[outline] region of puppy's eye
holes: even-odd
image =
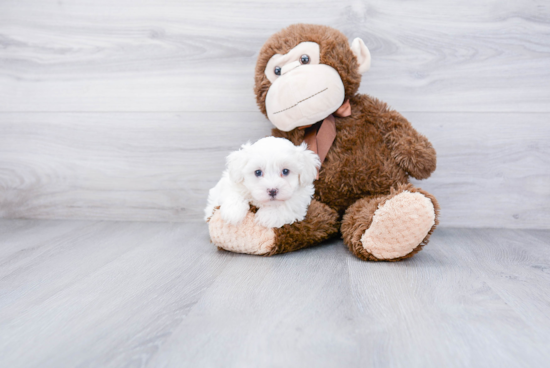
[[[262,171],[260,170],[256,170],[255,172],[255,176],[258,177],[262,176]]]
[[[275,76],[276,75],[280,75],[281,73],[281,67],[277,66],[274,69]]]
[[[283,175],[286,176],[289,174],[289,170],[287,169],[283,169],[282,172]]]
[[[308,64],[310,60],[309,56],[305,54],[301,56],[300,59],[301,64]]]

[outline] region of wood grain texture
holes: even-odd
[[[225,266],[227,254],[215,252],[204,229],[198,232],[196,226],[164,223],[68,222],[34,222],[30,225],[13,233],[2,246],[0,286],[0,366],[106,366],[139,365],[157,350],[159,345],[182,320],[203,292]],[[39,347],[44,350],[38,354],[28,354],[28,349],[34,350]],[[36,234],[31,240],[27,234],[30,230]]]
[[[206,225],[190,224],[72,221],[0,220],[0,367],[78,367],[244,367],[339,367],[343,366],[398,367],[544,367],[550,358],[550,231],[497,229],[441,229],[434,234],[428,247],[412,259],[397,263],[365,263],[353,257],[338,238],[314,248],[269,258],[234,254],[217,250],[208,240]]]
[[[417,129],[428,137],[436,149],[438,155],[437,170],[429,179],[423,181],[411,180],[414,184],[427,190],[437,197],[441,206],[441,225],[457,227],[530,228],[550,228],[550,114],[495,114],[457,113],[447,114],[431,113],[405,114]]]
[[[436,194],[442,204],[442,226],[537,228],[550,228],[550,210],[548,149],[550,104],[550,5],[541,0],[439,2],[434,0],[396,1],[221,1],[125,0],[69,1],[7,0],[0,2],[0,217],[109,219],[114,220],[184,221],[200,219],[207,191],[219,177],[225,155],[249,139],[254,140],[269,133],[269,124],[258,112],[252,90],[254,64],[260,47],[270,35],[287,25],[299,22],[325,24],[341,29],[349,38],[363,37],[373,56],[372,68],[364,77],[360,91],[380,98],[404,114],[433,141],[439,153],[438,169],[432,179],[417,184]]]
[[[61,218],[85,218],[119,220],[184,221],[201,219],[208,191],[219,179],[224,168],[226,155],[250,139],[254,141],[270,133],[270,124],[258,113],[228,113],[98,114],[16,114],[0,114],[8,122],[0,123],[0,212],[3,217]]]
[[[156,221],[200,221],[208,190],[216,184],[224,167],[225,156],[248,140],[253,141],[270,133],[270,123],[260,113],[54,113],[13,114],[2,113],[0,120],[0,216],[7,218],[67,218]],[[438,168],[429,180],[413,182],[434,194],[442,205],[441,226],[535,228],[550,228],[550,114],[406,113],[406,117],[432,141],[438,153]]]
[[[389,102],[400,111],[433,111],[550,112],[550,5],[543,0],[501,2],[497,0],[442,2],[434,0],[400,1],[329,1],[307,0],[247,1],[97,0],[46,1],[40,0],[5,0],[0,3],[0,111],[257,111],[252,91],[254,66],[258,51],[270,35],[287,25],[298,22],[330,25],[343,31],[349,38],[362,37],[373,54],[372,69],[365,75],[361,90]]]

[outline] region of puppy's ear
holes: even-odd
[[[299,176],[300,185],[304,186],[312,183],[315,179],[317,175],[318,170],[321,165],[319,158],[319,156],[312,151],[307,149],[307,144],[303,142],[300,146],[296,147],[297,149],[299,158],[302,165],[302,170]]]
[[[249,142],[242,145],[240,150],[233,152],[227,156],[226,163],[230,180],[236,183],[241,183],[244,179],[244,168],[248,162],[248,153],[247,151],[250,146]]]

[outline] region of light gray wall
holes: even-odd
[[[546,1],[457,1],[453,4],[435,0],[413,1],[232,1],[106,0],[84,1],[3,0],[0,4],[0,217],[181,221],[199,220],[207,191],[220,176],[225,155],[247,140],[254,140],[269,133],[270,123],[258,112],[252,90],[254,66],[259,48],[272,33],[287,25],[298,22],[324,24],[341,29],[349,38],[362,37],[374,56],[371,70],[364,76],[360,92],[376,96],[404,114],[420,132],[428,136],[438,151],[438,171],[428,180],[414,183],[432,192],[442,203],[442,226],[483,227],[550,228],[550,4]]]

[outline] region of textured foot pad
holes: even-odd
[[[209,231],[212,242],[217,246],[225,250],[238,253],[243,253],[261,255],[269,253],[274,246],[275,240],[275,234],[273,228],[267,228],[257,224],[254,220],[254,214],[249,212],[243,222],[236,226],[224,222],[221,218],[219,210],[215,212],[209,222]]]
[[[384,205],[378,208],[375,212],[371,226],[366,230],[361,239],[364,249],[379,259],[395,259],[406,255],[415,249],[424,239],[435,222],[435,211],[432,201],[419,192],[413,192],[405,191],[386,201]]]

